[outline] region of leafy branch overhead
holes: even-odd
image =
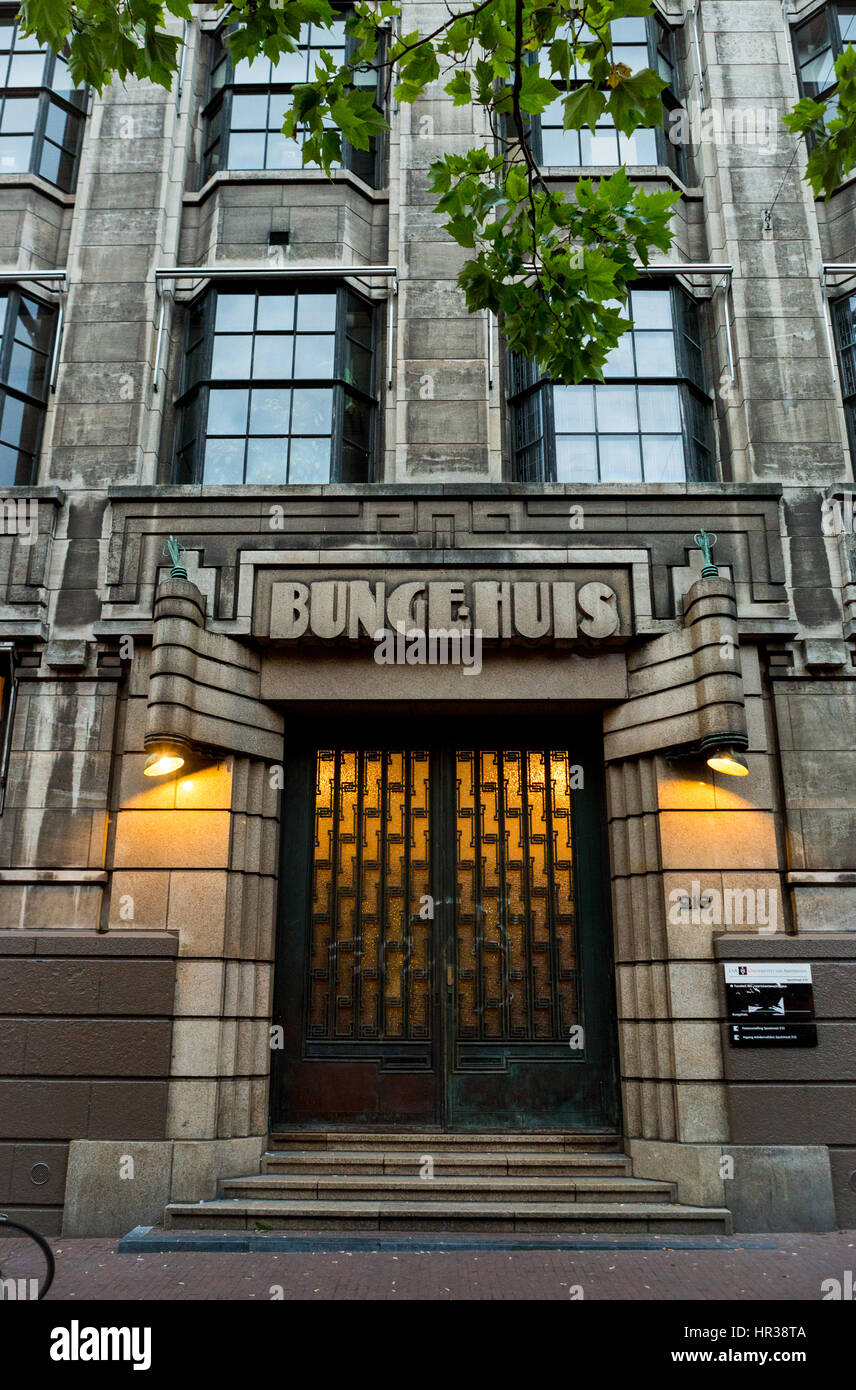
[[[447,233],[469,253],[458,278],[470,311],[489,309],[498,314],[510,349],[538,359],[541,369],[563,382],[602,377],[603,363],[629,324],[622,314],[630,282],[654,249],[668,251],[676,192],[646,193],[629,180],[623,168],[600,180],[580,179],[566,192],[542,175],[532,150],[532,119],[559,102],[565,130],[593,129],[604,115],[627,137],[639,128],[663,125],[662,78],[650,69],[635,72],[613,58],[611,21],[651,14],[652,0],[487,0],[448,11],[434,29],[401,33],[401,5],[384,0],[372,5],[358,0],[347,19],[348,51],[344,64],[322,48],[313,79],[284,99],[284,132],[303,135],[303,160],[330,170],[341,161],[343,139],[362,151],[388,127],[383,112],[390,98],[412,105],[438,82],[456,105],[478,107],[471,135],[450,137],[428,174]],[[23,0],[21,11],[27,28],[57,51],[68,43],[72,80],[101,90],[114,79],[146,78],[169,88],[179,65],[183,21],[192,18],[188,0]],[[339,14],[326,0],[239,0],[228,13],[226,37],[235,62],[263,55],[274,61],[295,49],[306,23],[329,28]]]

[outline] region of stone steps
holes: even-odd
[[[464,1176],[481,1177],[503,1177],[527,1174],[533,1177],[630,1177],[630,1160],[622,1154],[597,1154],[557,1151],[553,1153],[529,1152],[512,1149],[501,1152],[472,1153],[449,1150],[436,1152],[418,1147],[411,1153],[390,1149],[362,1150],[300,1150],[267,1152],[261,1160],[262,1174],[323,1175],[377,1176],[383,1174],[399,1177],[418,1175],[426,1151],[432,1158],[435,1178]]]
[[[451,1133],[440,1131],[357,1131],[337,1130],[315,1131],[297,1129],[272,1131],[268,1145],[272,1152],[300,1150],[358,1150],[366,1152],[388,1149],[411,1152],[418,1148],[422,1153],[457,1152],[502,1152],[512,1149],[527,1153],[583,1152],[588,1153],[621,1153],[621,1139],[615,1134],[553,1132]]]
[[[609,1177],[535,1177],[525,1174],[515,1176],[453,1175],[421,1179],[417,1176],[365,1175],[292,1175],[274,1174],[225,1180],[220,1183],[220,1198],[236,1201],[314,1199],[325,1201],[405,1201],[417,1203],[440,1201],[523,1203],[527,1202],[586,1203],[667,1203],[673,1201],[675,1192],[672,1184],[641,1179]]]
[[[194,1203],[174,1202],[167,1208],[165,1222],[173,1230],[267,1231],[288,1229],[301,1232],[373,1230],[431,1233],[463,1231],[599,1234],[731,1234],[731,1217],[726,1209],[679,1206],[673,1183],[633,1178],[629,1158],[616,1150],[615,1136],[594,1136],[608,1147],[591,1150],[580,1135],[552,1134],[461,1135],[425,1132],[367,1133],[279,1131],[257,1174],[221,1179],[216,1199]],[[433,1163],[433,1177],[421,1177],[428,1156]]]
[[[467,1231],[603,1234],[653,1233],[662,1234],[730,1234],[730,1214],[724,1209],[684,1207],[673,1203],[640,1203],[427,1201],[241,1200],[220,1199],[201,1203],[173,1203],[167,1209],[167,1225],[174,1230],[251,1230],[350,1231],[354,1230]]]

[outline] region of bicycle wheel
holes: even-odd
[[[0,1213],[0,1300],[30,1301],[44,1298],[53,1280],[55,1268],[53,1252],[44,1237],[27,1226],[12,1220]]]

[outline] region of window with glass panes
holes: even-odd
[[[16,696],[15,653],[12,644],[8,642],[0,642],[0,814],[4,808],[7,780],[7,773]]]
[[[350,289],[308,286],[296,289],[247,289],[223,287],[208,291],[189,311],[176,449],[176,481],[216,485],[363,482],[370,478],[376,408],[374,389],[374,317],[370,304]]]
[[[837,84],[834,67],[835,61],[848,43],[856,42],[856,5],[830,4],[802,24],[793,28],[793,39],[800,89],[803,95],[815,99],[826,96]]]
[[[540,116],[533,118],[533,142],[536,156],[543,167],[570,167],[666,164],[683,173],[681,148],[668,139],[666,131],[668,109],[678,106],[673,32],[657,15],[648,17],[626,18],[613,21],[611,28],[613,62],[625,64],[634,72],[650,67],[659,72],[669,85],[664,91],[664,129],[640,128],[629,137],[618,131],[606,112],[600,119],[595,129],[567,130],[563,128],[563,97],[557,97]],[[568,88],[578,85],[587,75],[586,66],[577,64]],[[597,37],[584,27],[582,41],[591,42]],[[541,61],[544,75],[551,76],[549,62],[546,58]]]
[[[541,376],[535,363],[513,356],[509,365],[511,426],[517,478],[522,481],[552,481],[574,483],[621,482],[670,482],[713,479],[711,398],[705,387],[704,359],[698,307],[680,288],[650,285],[632,289],[628,314],[633,322],[606,363],[604,384],[556,385]]]
[[[0,14],[0,174],[34,172],[65,191],[72,191],[75,185],[87,92],[72,87],[66,56],[41,47],[35,37],[25,37],[14,16]]]
[[[845,412],[852,456],[856,460],[856,293],[834,302],[832,308]]]
[[[0,486],[27,485],[34,481],[49,388],[50,366],[56,319],[55,308],[15,289],[0,293],[0,325],[2,332],[0,343]]]
[[[351,45],[345,34],[346,15],[341,15],[329,29],[315,24],[302,25],[298,51],[282,55],[276,63],[265,57],[234,62],[223,39],[216,37],[210,77],[209,101],[206,107],[202,178],[206,179],[219,170],[302,169],[302,132],[295,138],[283,136],[282,126],[293,85],[313,80],[322,49],[328,52],[337,65],[343,64]],[[377,141],[366,151],[359,151],[343,141],[343,166],[350,169],[371,185],[377,184]],[[354,73],[354,80],[378,91],[377,72]]]

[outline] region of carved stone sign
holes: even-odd
[[[269,604],[260,599],[261,613],[267,612],[268,622],[257,623],[257,634],[279,643],[359,643],[377,640],[379,634],[391,632],[479,632],[484,643],[565,645],[607,642],[630,634],[629,597],[625,574],[611,572],[601,578],[590,572],[551,571],[530,576],[519,571],[451,575],[444,572],[415,575],[411,572],[380,571],[373,577],[355,577],[353,572],[271,575]]]

